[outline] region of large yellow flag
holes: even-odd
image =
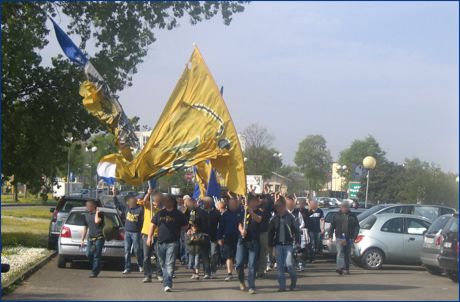
[[[141,151],[133,161],[127,161],[122,155],[117,155],[116,166],[116,178],[133,185],[139,184],[153,177],[158,177],[194,165],[209,159],[213,166],[222,176],[229,191],[242,195],[246,193],[246,183],[243,156],[238,136],[233,122],[219,90],[198,49],[195,47],[191,57],[163,111],[147,143]]]

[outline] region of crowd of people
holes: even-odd
[[[132,251],[136,257],[139,271],[144,273],[143,283],[149,283],[154,278],[162,282],[165,292],[171,292],[178,260],[187,267],[191,274],[191,279],[200,280],[200,270],[204,279],[217,279],[217,269],[222,266],[226,269],[225,281],[233,281],[235,270],[240,289],[255,295],[256,279],[263,278],[271,269],[278,270],[278,291],[295,290],[297,283],[297,271],[303,271],[307,262],[313,263],[316,256],[321,250],[324,233],[324,214],[315,200],[298,200],[295,196],[283,196],[278,193],[269,193],[266,187],[263,195],[250,192],[246,198],[239,198],[229,195],[229,198],[220,200],[210,197],[205,197],[197,201],[187,195],[179,198],[149,189],[142,200],[138,200],[134,197],[128,197],[125,215],[125,265],[123,274],[130,274]],[[337,252],[337,274],[349,274],[349,263],[351,246],[359,231],[359,225],[356,218],[349,210],[349,205],[344,201],[338,214],[334,216],[328,235],[332,239],[335,233]],[[88,254],[92,267],[91,277],[97,277],[100,271],[100,257],[104,239],[102,235],[103,220],[93,202],[87,202],[86,228],[81,240],[83,245],[88,228],[88,244],[94,246]],[[286,272],[291,280],[288,288],[286,284]],[[156,259],[155,269],[152,263],[152,256]]]

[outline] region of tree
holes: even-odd
[[[304,140],[299,143],[299,146],[295,156],[295,162],[300,171],[302,172],[307,182],[309,190],[320,190],[328,180],[328,174],[332,162],[332,158],[326,144],[326,140],[320,135],[309,135]]]
[[[126,86],[132,85],[132,75],[137,72],[137,66],[142,62],[155,39],[154,31],[160,29],[172,29],[179,25],[179,20],[187,16],[192,24],[210,19],[220,13],[226,25],[230,24],[234,14],[242,12],[244,7],[242,2],[198,2],[191,1],[157,2],[2,2],[2,53],[3,57],[2,74],[2,147],[3,175],[14,176],[13,186],[19,182],[27,184],[32,193],[37,192],[58,173],[58,169],[67,159],[67,144],[64,139],[70,134],[76,141],[85,141],[94,133],[103,130],[97,121],[86,112],[78,95],[79,85],[83,80],[83,72],[61,55],[52,59],[51,66],[42,66],[41,50],[48,44],[47,38],[50,33],[46,26],[47,16],[57,17],[58,22],[64,15],[69,22],[66,32],[80,36],[80,48],[86,51],[88,42],[94,42],[94,49],[90,59],[107,81],[114,92],[120,91]]]
[[[246,148],[254,148],[269,147],[272,145],[274,138],[268,131],[265,127],[261,126],[258,124],[251,124],[242,132],[244,139]]]
[[[362,165],[363,159],[367,156],[372,156],[376,159],[377,163],[377,167],[386,161],[385,152],[381,148],[376,140],[373,136],[369,135],[369,136],[361,140],[357,139],[353,141],[350,147],[340,152],[339,159],[340,165],[346,165],[347,169],[340,174],[346,179],[346,183],[352,179],[353,172],[352,170],[354,167]]]

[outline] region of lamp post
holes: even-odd
[[[340,183],[341,199],[343,199],[343,180],[341,175],[339,175]],[[337,170],[341,171],[342,174],[346,171],[347,167],[346,165],[342,165],[337,168]]]
[[[67,171],[66,191],[67,194],[70,194],[70,186],[69,182],[70,176],[70,163],[71,149],[73,138],[71,135],[64,140],[70,144],[69,146],[68,153]]]
[[[88,146],[85,148],[86,152],[90,152],[90,187],[92,186],[93,178],[93,154],[99,149],[95,146],[92,147]],[[96,199],[97,197],[97,187],[96,189]]]
[[[274,157],[279,159],[281,162],[281,157],[282,159],[283,154],[279,152],[275,152],[273,155]],[[281,185],[279,175],[279,170],[278,168],[276,169],[277,175],[277,179],[279,183],[279,190],[281,193]],[[276,184],[275,186],[275,193],[276,191]]]
[[[376,166],[376,162],[375,158],[371,156],[368,156],[363,159],[363,165],[366,170],[367,168],[367,177],[366,175],[367,181],[366,187],[365,204],[365,208],[367,208],[368,194],[369,182],[370,174],[370,170],[374,169]]]

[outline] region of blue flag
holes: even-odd
[[[206,195],[212,197],[220,198],[221,196],[221,189],[220,185],[217,180],[217,179],[214,168],[211,171],[209,182],[208,182]]]
[[[67,34],[56,24],[54,20],[50,18],[53,24],[55,31],[57,39],[62,49],[68,58],[72,61],[82,66],[85,66],[88,61],[88,59],[83,53],[73,42]]]

